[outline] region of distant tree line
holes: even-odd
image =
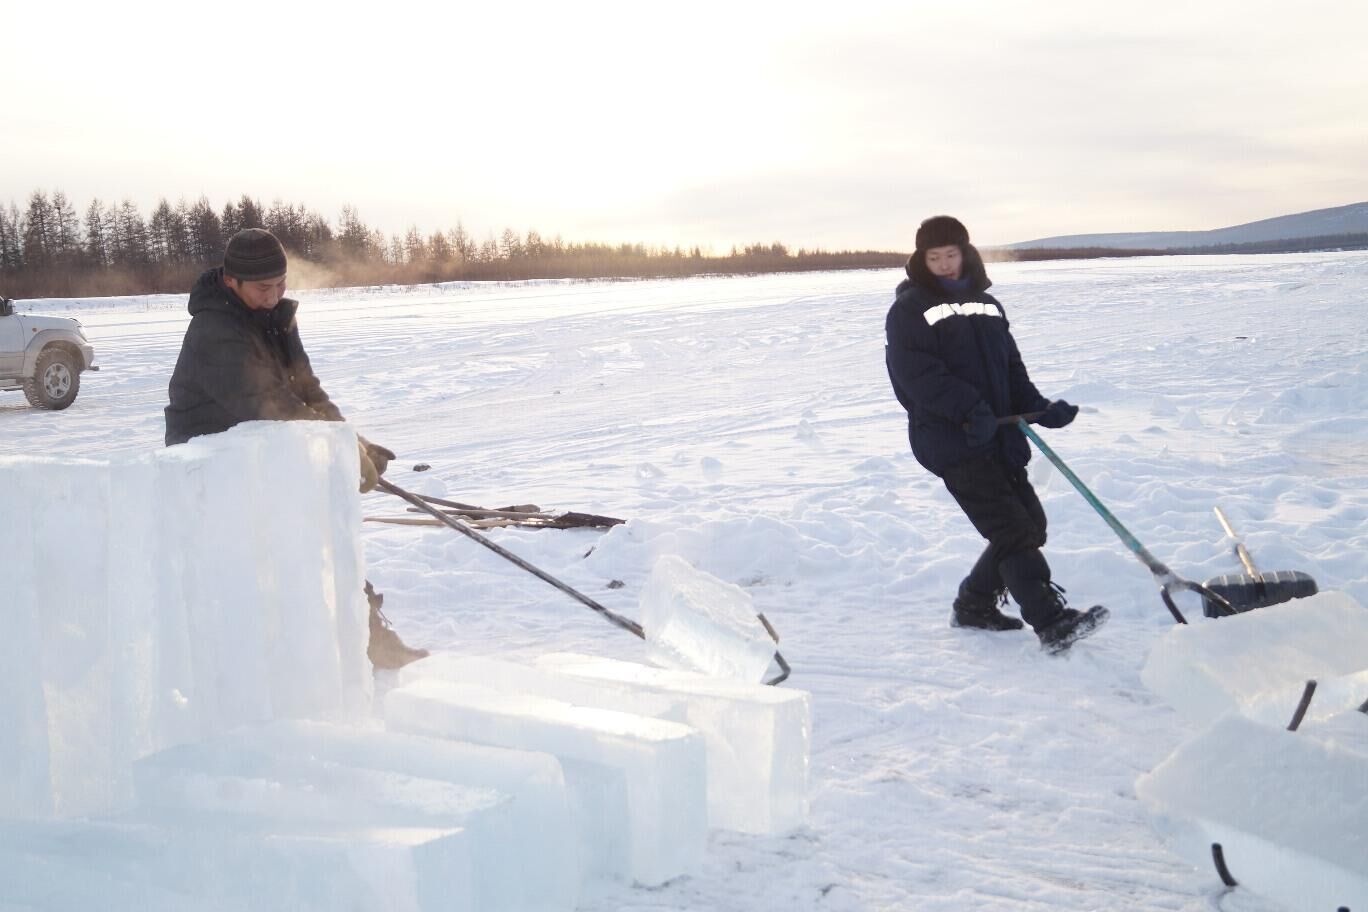
[[[275,201],[268,208],[246,194],[217,210],[203,195],[196,202],[160,200],[147,217],[129,199],[116,204],[93,199],[79,216],[69,197],[59,191],[33,191],[24,207],[0,205],[0,294],[16,298],[94,296],[187,291],[201,270],[221,262],[225,241],[242,228],[265,227],[278,236],[289,252],[295,284],[316,287],[539,278],[649,277],[901,266],[907,254],[872,251],[790,250],[782,243],[746,245],[719,256],[695,246],[688,249],[631,244],[571,243],[530,230],[523,234],[510,229],[477,241],[459,221],[449,230],[423,234],[417,227],[389,236],[367,225],[354,207],[344,205],[336,224],[304,205]]]

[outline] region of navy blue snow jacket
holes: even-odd
[[[938,475],[971,457],[998,452],[1006,466],[1025,467],[1031,456],[1027,438],[1016,426],[1002,426],[986,445],[971,448],[962,425],[978,402],[986,402],[996,415],[1003,416],[1044,409],[1049,404],[1030,380],[1001,304],[986,291],[991,284],[977,251],[970,245],[965,251],[963,274],[969,280],[966,292],[947,291],[934,277],[908,263],[909,278],[900,283],[886,321],[886,364],[894,392],[909,414],[909,437],[914,455],[925,468]]]

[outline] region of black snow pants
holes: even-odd
[[[942,476],[944,484],[979,533],[987,540],[987,546],[960,587],[960,596],[989,601],[1005,586],[1020,607],[1022,619],[1037,630],[1057,619],[1063,609],[1057,595],[1050,586],[1050,569],[1040,549],[1045,545],[1048,520],[1024,468],[1008,467],[995,454],[976,457],[947,469]]]

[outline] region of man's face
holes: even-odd
[[[278,277],[261,280],[242,280],[224,275],[224,284],[236,294],[250,310],[272,310],[285,294],[287,276],[283,274]]]
[[[958,245],[949,245],[927,249],[925,256],[926,264],[929,271],[936,277],[956,280],[961,277],[963,258],[962,252]]]

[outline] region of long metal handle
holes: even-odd
[[[996,425],[1001,426],[1013,424],[1023,420],[1028,422],[1036,420],[1045,414],[1042,410],[1036,412],[1024,413],[1020,414],[1001,416],[996,419]],[[971,425],[966,422],[961,425],[962,429],[967,431]]]
[[[612,623],[643,639],[647,638],[641,625],[610,610],[593,599],[581,593],[537,567],[528,562],[411,493],[382,478],[376,484],[380,489],[397,496],[456,531],[477,542],[497,554],[584,604],[605,617]]]
[[[641,625],[616,613],[497,544],[483,535],[433,506],[418,496],[403,489],[381,477],[377,481],[378,488],[401,498],[423,512],[427,513],[448,527],[477,542],[497,554],[584,604],[618,626],[645,640],[646,636]],[[782,655],[776,650],[773,657],[779,669],[779,674],[763,683],[767,685],[778,685],[791,675],[791,668]],[[777,643],[779,639],[777,632],[766,618],[761,614],[759,618],[772,639]]]
[[[1161,596],[1167,608],[1178,623],[1187,624],[1186,620],[1171,596],[1171,590],[1185,590],[1197,593],[1216,605],[1224,614],[1231,615],[1236,613],[1229,601],[1205,586],[1185,579],[1175,574],[1149,552],[1116,518],[1072,471],[1054,451],[1021,419],[1017,424],[1023,432],[1060,471],[1113,530],[1123,542],[1151,572],[1160,584]]]
[[[1123,542],[1161,582],[1176,582],[1178,578],[1143,546],[1100,501],[1049,446],[1022,420],[1018,420],[1018,427],[1064,475],[1085,499],[1113,530]]]
[[[1219,521],[1227,535],[1234,543],[1234,552],[1250,576],[1258,577],[1259,574],[1246,547],[1231,525],[1220,507],[1216,505],[1213,509]]]

